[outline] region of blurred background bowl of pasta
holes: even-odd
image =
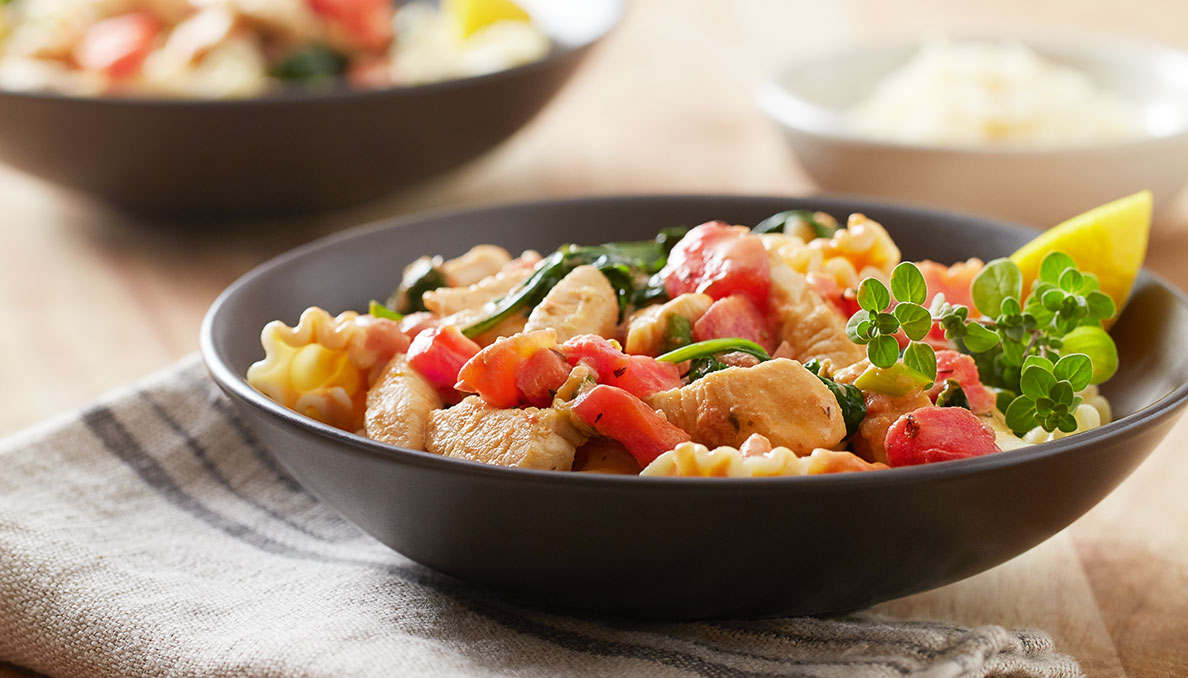
[[[452,0],[391,5],[375,0],[233,0],[221,3],[168,0],[131,4],[118,0],[15,0],[0,9],[0,162],[57,184],[97,196],[134,211],[189,217],[281,214],[336,208],[376,198],[459,166],[499,144],[529,121],[562,87],[592,46],[619,22],[622,0],[524,0],[517,5],[489,0]]]
[[[1000,217],[1044,227],[1110,198],[1150,188],[1161,208],[1170,206],[1188,178],[1188,54],[1170,48],[1089,36],[1033,38],[986,36],[865,45],[789,65],[758,86],[757,103],[780,128],[802,168],[825,191],[882,196]]]

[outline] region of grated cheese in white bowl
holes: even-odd
[[[1145,135],[1139,110],[1118,96],[1099,87],[1086,73],[1045,59],[1023,45],[1012,42],[958,42],[942,39],[926,42],[911,60],[876,83],[869,97],[847,112],[847,120],[854,130],[866,135],[900,142],[958,146],[993,146],[1048,147],[1135,139]]]

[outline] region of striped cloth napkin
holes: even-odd
[[[925,676],[931,678],[998,676],[1069,677],[1083,675],[1075,660],[1056,653],[1046,634],[991,626],[971,628],[940,622],[898,621],[860,615],[828,620],[800,618],[690,623],[658,623],[562,614],[526,608],[417,566],[359,531],[299,487],[261,447],[194,357],[100,404],[0,442],[0,659],[52,676],[596,676]]]

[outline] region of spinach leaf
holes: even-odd
[[[314,82],[335,79],[343,75],[347,71],[348,59],[344,54],[324,45],[311,45],[293,52],[271,69],[271,76],[285,80]]]
[[[852,436],[866,416],[866,406],[861,392],[856,386],[839,384],[831,379],[820,374],[821,366],[819,360],[813,359],[804,364],[804,367],[814,374],[833,394],[840,408],[846,427],[847,437]]]

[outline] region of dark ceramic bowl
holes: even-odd
[[[554,48],[543,60],[491,74],[429,84],[369,91],[343,89],[322,93],[289,93],[243,100],[91,98],[0,91],[0,162],[67,187],[90,193],[136,211],[179,216],[277,214],[332,208],[383,196],[403,186],[449,170],[489,150],[527,123],[563,85],[593,44],[614,26],[620,16],[621,0],[588,0],[577,13],[544,15],[540,23],[553,40]]]
[[[421,253],[459,254],[473,244],[491,242],[518,250],[651,237],[660,227],[719,219],[750,225],[780,209],[818,208],[841,217],[858,210],[885,224],[908,258],[944,260],[1007,255],[1035,232],[979,218],[857,200],[673,196],[590,199],[513,205],[400,219],[319,241],[264,264],[235,283],[212,305],[202,328],[202,350],[210,371],[260,437],[302,484],[365,531],[412,559],[452,576],[538,603],[637,616],[664,618],[821,614],[852,610],[952,582],[995,566],[1049,538],[1097,503],[1130,473],[1168,432],[1188,398],[1188,358],[1180,339],[1188,332],[1188,298],[1145,272],[1113,332],[1121,356],[1121,369],[1105,389],[1119,420],[1101,428],[1053,443],[973,459],[859,474],[762,479],[684,479],[607,476],[507,469],[391,447],[317,423],[271,401],[247,384],[242,375],[262,354],[259,331],[272,318],[294,323],[305,306],[318,305],[333,311],[365,308],[369,299],[382,298],[398,283],[401,267]]]

